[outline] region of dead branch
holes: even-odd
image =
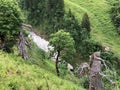
[[[106,70],[110,68],[106,65],[106,64],[104,59],[98,58],[96,58],[103,62],[104,66],[105,66]]]
[[[114,80],[111,80],[108,76],[104,74],[99,72],[99,74],[103,77],[104,77],[113,85],[116,83],[112,81]]]
[[[30,31],[33,31],[33,27],[31,25],[27,24],[21,23],[21,27],[24,28],[25,27],[30,29]]]
[[[86,63],[81,63],[78,67],[75,72],[77,74],[78,72],[80,77],[82,74],[82,72],[83,74],[86,68],[87,68],[88,71],[90,69],[89,64],[85,62]]]

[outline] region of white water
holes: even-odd
[[[51,50],[55,48],[47,45],[49,45],[49,42],[37,35],[33,32],[30,32],[28,36],[28,37],[33,39],[33,43],[34,41],[38,47],[42,49],[46,52],[50,51],[48,50],[51,49]],[[68,63],[68,68],[69,70],[74,68],[73,67],[72,65]],[[52,57],[52,59],[54,62],[56,59],[57,54],[56,53],[54,57]]]
[[[29,37],[33,39],[33,40],[39,48],[43,49],[46,53],[47,51],[48,53],[49,49],[53,49],[53,47],[47,45],[49,45],[49,42],[37,35],[33,32],[29,32],[31,33],[27,36]]]

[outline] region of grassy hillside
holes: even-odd
[[[65,6],[66,10],[71,9],[72,11],[78,19],[80,21],[81,21],[82,15],[86,12],[88,13],[90,18],[91,24],[91,29],[92,29],[91,33],[92,39],[99,42],[103,45],[108,45],[114,53],[118,54],[119,56],[120,54],[120,39],[119,41],[120,36],[118,35],[117,34],[113,25],[111,21],[109,12],[111,7],[109,3],[113,1],[114,0],[64,0],[65,2]]]
[[[58,78],[55,72],[54,62],[53,62],[49,60],[45,60],[44,58],[44,61],[39,58],[39,54],[37,51],[37,54],[36,55],[35,51],[30,52],[35,56],[32,57],[31,55],[30,58],[32,60],[26,61],[21,58],[22,57],[16,56],[18,55],[4,53],[3,51],[0,51],[0,90],[85,90],[78,85],[74,83],[76,82],[72,82],[69,80],[65,80],[61,78]],[[75,77],[71,78],[71,80]],[[32,63],[35,62],[36,60],[36,63]],[[38,48],[36,49],[38,50]]]

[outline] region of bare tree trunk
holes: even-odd
[[[89,90],[102,90],[102,76],[98,73],[97,72],[94,76],[90,76],[90,77]]]
[[[95,55],[91,62],[92,62],[90,66],[90,70],[89,74],[90,72],[89,79],[90,79],[89,84],[89,90],[102,90],[103,89],[102,82],[102,76],[100,74],[101,70],[101,66],[100,55],[96,56],[98,55]],[[99,56],[99,57],[98,58],[98,56]]]
[[[20,52],[20,54],[26,61],[28,58],[28,56],[25,49],[26,43],[27,43],[24,37],[23,31],[21,30],[19,36],[19,38],[18,45],[19,43],[18,47]],[[33,30],[32,26],[27,24],[21,23],[21,28],[24,29],[22,28],[26,27],[30,29],[30,31],[34,31]],[[29,45],[28,44],[28,46],[29,46]]]
[[[25,41],[23,32],[21,31],[19,35],[19,44],[18,42],[19,46],[18,46],[20,53],[20,54],[26,61],[28,58],[28,56],[25,49],[25,45],[26,41]]]
[[[58,60],[60,55],[60,51],[58,49],[57,53],[58,52],[56,60],[56,68],[57,76],[60,76],[58,65],[59,61]]]

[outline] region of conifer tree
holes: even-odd
[[[82,27],[83,28],[87,30],[86,32],[88,35],[89,37],[90,35],[90,31],[91,31],[90,27],[90,23],[88,14],[86,12],[83,16],[81,25]]]
[[[82,41],[81,36],[81,30],[82,32],[81,26],[78,21],[72,13],[72,12],[69,8],[69,11],[65,14],[64,19],[64,24],[63,22],[64,30],[70,33],[73,38],[75,42],[76,51],[77,49],[79,52],[79,49],[78,49],[81,43],[81,39]]]

